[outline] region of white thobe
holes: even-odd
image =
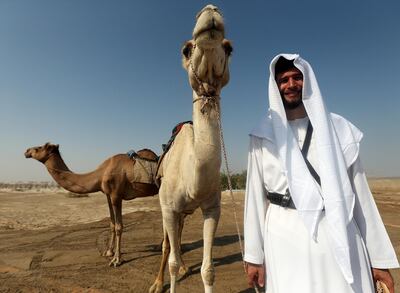
[[[286,178],[274,142],[268,139],[251,135],[250,140],[244,223],[245,249],[245,261],[257,264],[265,263],[266,269],[266,285],[268,293],[338,293],[373,293],[374,289],[371,272],[371,267],[378,268],[395,268],[399,266],[395,253],[368,186],[367,180],[359,158],[348,168],[348,173],[356,198],[353,215],[353,219],[348,226],[351,263],[354,279],[354,283],[348,284],[342,274],[332,252],[328,236],[328,225],[324,212],[318,225],[318,232],[316,242],[311,238],[296,210],[268,203],[266,196],[267,191],[284,194],[288,187]],[[301,147],[303,143],[307,127],[308,118],[288,122]],[[316,148],[312,138],[307,158],[318,173]]]

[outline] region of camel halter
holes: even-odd
[[[220,96],[214,95],[210,95],[204,87],[202,82],[198,75],[197,74],[192,61],[192,58],[195,47],[196,49],[196,44],[193,45],[193,46],[191,55],[189,60],[189,64],[192,72],[197,82],[205,94],[202,95],[198,98],[192,101],[195,103],[198,101],[202,101],[201,109],[200,110],[203,115],[205,112],[205,107],[207,104],[214,105],[214,106],[218,104],[220,99]],[[226,58],[222,75],[225,73],[227,61],[227,58]]]
[[[225,145],[224,141],[222,125],[220,112],[220,108],[216,107],[217,119],[219,131],[220,143],[224,159],[225,165],[225,171],[227,175],[228,185],[233,206],[233,211],[235,222],[236,230],[242,258],[242,262],[245,274],[247,271],[246,264],[244,261],[244,251],[242,243],[242,239],[239,226],[237,214],[236,203],[234,198],[231,180],[231,175],[229,167]],[[211,103],[215,105],[220,102],[220,96],[212,96],[208,94],[196,72],[193,65],[192,59],[193,53],[189,60],[191,70],[197,82],[202,89],[205,94],[198,98],[192,102],[202,101],[201,112],[203,115],[205,111],[204,108],[207,104]],[[224,74],[226,67],[227,60],[226,58],[223,73]],[[259,293],[257,286],[254,286],[256,292]],[[194,44],[193,51],[196,45]]]

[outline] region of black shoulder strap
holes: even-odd
[[[311,174],[312,175],[319,185],[321,185],[320,177],[311,164],[308,160],[307,157],[308,151],[310,146],[313,129],[311,122],[309,120],[308,125],[306,135],[303,146],[301,150],[303,157],[308,168]]]

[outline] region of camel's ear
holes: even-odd
[[[228,57],[231,56],[233,49],[232,45],[230,41],[226,39],[224,39],[222,43],[223,46],[226,54]]]
[[[186,58],[184,59],[189,59],[191,55],[192,49],[194,45],[192,41],[187,41],[183,46],[181,51],[183,55]]]
[[[46,142],[48,143],[45,143],[44,147],[47,148],[50,146],[50,142]]]
[[[59,148],[59,144],[56,144],[55,147],[58,151]]]

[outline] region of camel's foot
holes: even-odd
[[[114,256],[114,254],[113,250],[107,249],[109,250],[104,251],[102,254],[102,256],[106,257],[110,257]]]
[[[112,259],[109,264],[110,268],[112,266],[116,267],[121,265],[122,263],[122,262],[119,256],[114,255],[113,259]]]
[[[157,280],[156,280],[152,286],[150,287],[149,292],[150,293],[161,293],[163,288],[163,284]]]

